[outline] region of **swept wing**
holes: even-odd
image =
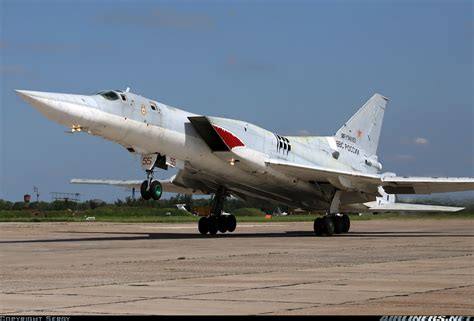
[[[382,186],[387,193],[394,194],[426,194],[442,192],[454,192],[465,191],[474,189],[474,178],[462,177],[405,177],[391,176],[391,174],[369,174],[352,171],[348,171],[322,167],[318,166],[303,165],[279,160],[274,160],[270,159],[265,162],[270,167],[276,168],[286,173],[307,181],[328,182],[339,188],[350,190],[358,189],[367,192],[376,192],[379,185]]]
[[[118,186],[129,188],[135,188],[139,189],[141,184],[142,184],[143,180],[120,180],[98,179],[84,179],[76,178],[69,181],[73,184],[103,185]],[[161,184],[164,192],[178,193],[183,194],[206,194],[200,191],[176,185],[173,182],[176,176],[166,179],[158,180]]]

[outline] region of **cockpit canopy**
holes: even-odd
[[[105,91],[98,94],[108,100],[115,101],[113,100],[118,100],[119,98],[118,94],[113,91]]]
[[[126,96],[121,90],[113,90],[115,91],[109,90],[104,90],[96,93],[95,94],[95,95],[99,95],[106,99],[110,101],[115,101],[120,99],[120,97],[121,97],[123,101],[127,101]]]

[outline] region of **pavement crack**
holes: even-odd
[[[464,288],[471,287],[474,285],[460,285],[462,286],[449,287],[438,289],[429,290],[423,291],[417,291],[408,293],[389,295],[381,297],[371,298],[359,301],[348,301],[336,303],[323,304],[319,304],[313,305],[309,307],[305,307],[289,308],[271,312],[267,312],[261,313],[262,315],[269,314],[276,314],[286,312],[292,312],[306,309],[310,308],[323,307],[329,307],[341,305],[341,306],[346,305],[363,305],[372,302],[386,299],[390,298],[403,297],[408,297],[413,295],[433,293],[443,291]]]

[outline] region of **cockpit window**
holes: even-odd
[[[105,91],[107,92],[103,92],[99,93],[101,96],[108,100],[114,101],[119,99],[119,97],[116,92],[110,91]]]

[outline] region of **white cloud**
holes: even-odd
[[[414,143],[418,145],[425,145],[429,143],[428,139],[422,137],[418,137],[414,139]]]
[[[416,157],[412,155],[404,154],[398,154],[400,155],[396,155],[396,159],[402,161],[412,161],[416,160]]]
[[[298,133],[299,135],[304,136],[310,136],[311,134],[308,130],[302,129],[304,130],[299,130]]]
[[[272,64],[262,61],[255,60],[249,59],[239,58],[235,56],[229,56],[225,63],[227,67],[231,67],[231,68],[240,70],[261,73],[265,73],[272,72],[276,70],[276,66]]]
[[[116,12],[111,16],[108,11],[98,15],[96,18],[100,22],[115,26],[119,25],[124,26],[131,25],[149,28],[161,28],[177,30],[187,30],[194,31],[198,29],[209,29],[214,28],[215,23],[213,18],[205,14],[181,11],[163,8],[154,8],[156,9],[140,12],[132,12],[128,11]]]
[[[0,75],[16,76],[20,76],[28,74],[29,72],[27,69],[22,66],[16,65],[8,65],[4,66],[0,66]]]

